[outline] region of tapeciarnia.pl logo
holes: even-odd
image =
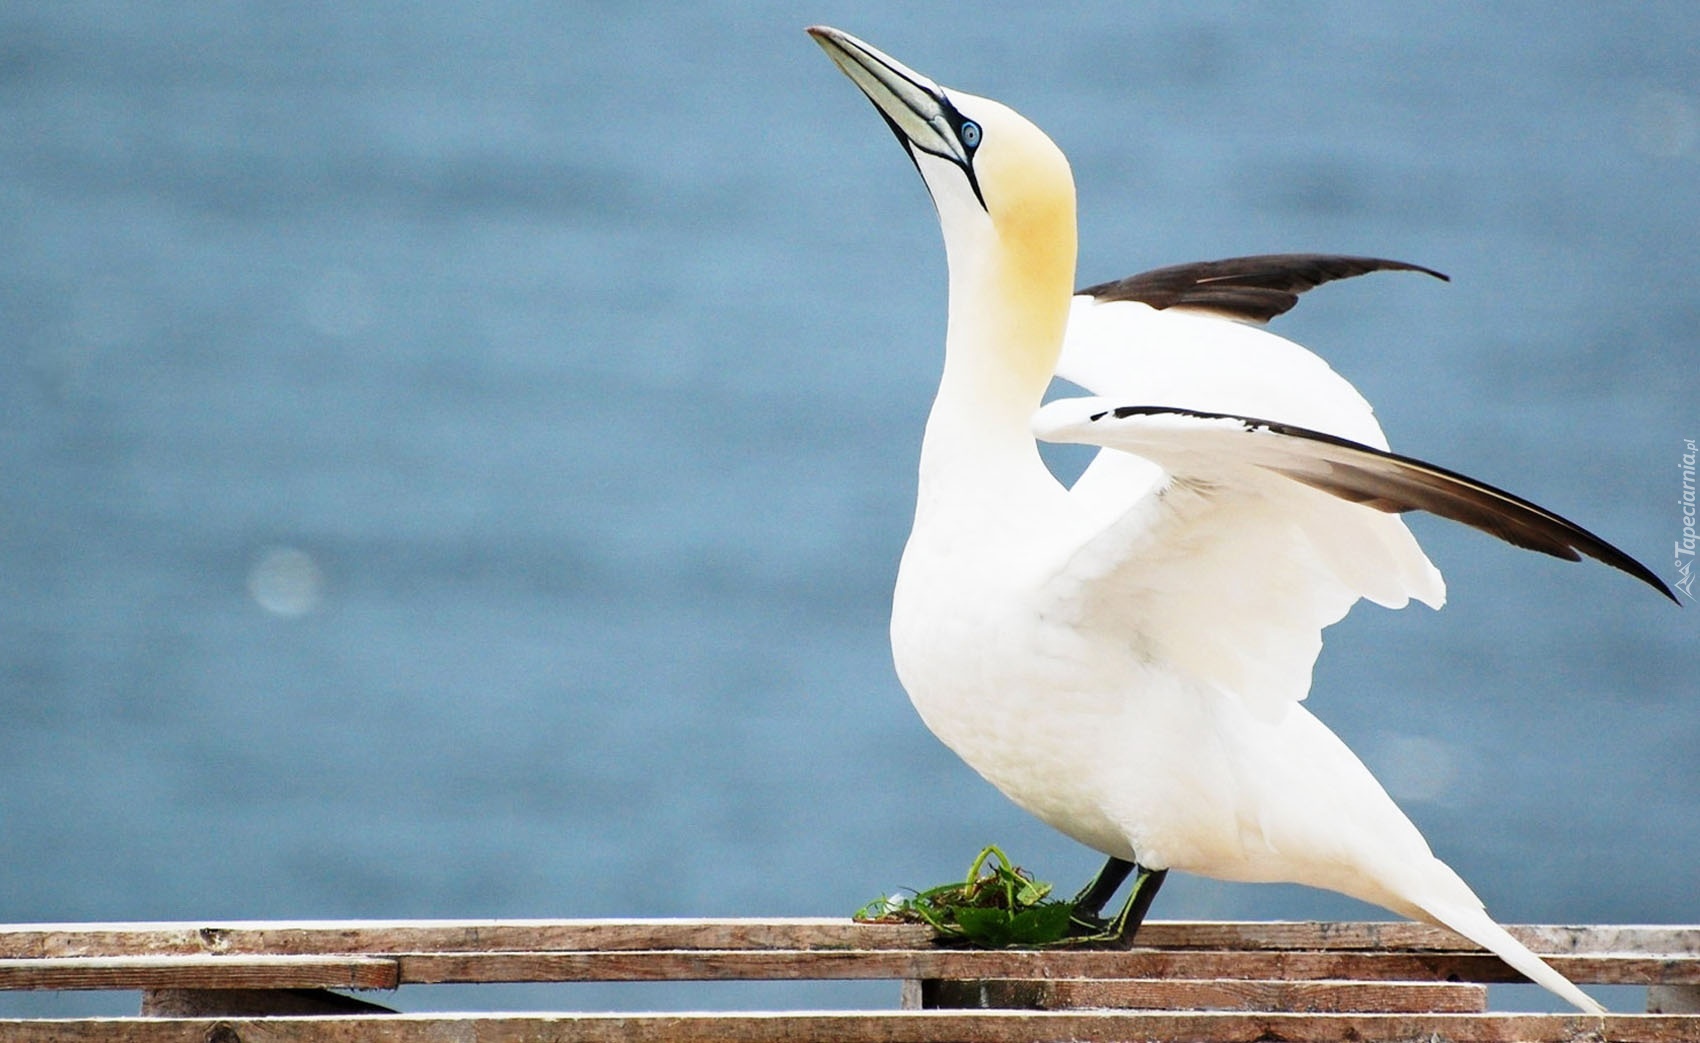
[[[1696,522],[1696,466],[1697,454],[1696,439],[1685,439],[1685,450],[1681,457],[1682,494],[1679,503],[1682,514],[1681,535],[1674,545],[1675,567],[1679,578],[1674,586],[1685,595],[1693,599],[1693,568],[1697,545]]]

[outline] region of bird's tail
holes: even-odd
[[[1463,890],[1463,896],[1449,896],[1444,900],[1414,902],[1428,920],[1450,929],[1493,952],[1509,965],[1536,983],[1587,1013],[1604,1014],[1605,1008],[1560,974],[1493,920],[1461,879],[1437,859],[1437,863]]]

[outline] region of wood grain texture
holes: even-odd
[[[1689,1014],[1700,1015],[1700,986],[1692,985],[1656,985],[1649,987],[1646,1008],[1648,1013],[1661,1014]],[[1696,1038],[1700,1038],[1700,1018],[1697,1018]]]
[[[1140,928],[1139,943],[1159,948],[1384,950],[1393,951],[1443,951],[1476,948],[1473,944],[1447,929],[1411,922],[1276,922],[1152,921]],[[1546,954],[1606,955],[1615,953],[1700,955],[1700,925],[1506,925],[1506,930],[1536,952]]]
[[[833,1040],[842,1043],[1030,1043],[1035,1040],[1158,1040],[1215,1043],[1445,1040],[1460,1043],[1694,1043],[1695,1019],[1650,1015],[1408,1014],[1349,1014],[915,1011],[829,1014],[503,1015],[458,1014],[246,1019],[92,1019],[81,1021],[0,1021],[0,1037],[11,1043],[83,1043],[121,1039],[134,1043],[393,1043],[457,1040],[508,1043],[572,1040],[581,1043],[789,1043],[799,1040]]]
[[[0,989],[144,989],[151,1018],[0,1021],[0,1041],[117,1039],[206,1043],[470,1040],[495,1043],[547,1040],[762,1043],[806,1039],[908,1043],[1062,1039],[1274,1043],[1450,1041],[1454,1043],[1700,1043],[1700,1014],[1680,1014],[1700,992],[1700,927],[1513,927],[1561,972],[1581,982],[1645,985],[1654,1014],[1604,1017],[1483,1013],[1486,982],[1519,980],[1499,959],[1444,931],[1415,924],[1153,923],[1132,950],[953,950],[933,946],[926,928],[812,920],[393,921],[190,924],[18,925],[0,930]],[[875,1012],[712,1014],[396,1014],[312,989],[382,989],[435,982],[854,979],[903,979],[905,1010]]]
[[[636,921],[446,921],[0,926],[0,988],[97,988],[388,987],[397,983],[775,979],[1139,979],[1469,982],[1516,981],[1518,976],[1494,957],[1445,931],[1414,924],[1262,924],[1152,923],[1140,935],[1141,947],[1130,950],[966,951],[934,947],[927,928],[853,924],[843,920],[644,920]],[[1700,927],[1514,927],[1561,972],[1579,982],[1682,986],[1700,985]]]
[[[1145,978],[1517,982],[1525,979],[1491,954],[1432,952],[1181,951],[953,950],[929,948],[922,950],[811,951],[697,951],[398,954],[403,984],[475,982],[652,981],[661,980],[785,980],[1053,978]],[[1602,984],[1700,984],[1700,958],[1614,956],[1553,956],[1548,962],[1573,981]]]
[[[399,982],[398,963],[392,959],[363,956],[255,956],[233,957],[185,956],[127,956],[30,959],[0,959],[0,989],[27,990],[155,989],[160,988],[395,988]]]
[[[850,949],[913,948],[929,944],[933,933],[923,925],[858,924],[844,918],[532,920],[343,921],[0,925],[0,958],[87,955],[185,955],[219,953],[306,954],[495,951],[605,951],[671,949]]]
[[[916,949],[931,943],[931,929],[920,925],[858,924],[843,918],[754,919],[299,921],[0,925],[0,958],[248,953],[282,955],[425,952],[812,949]],[[1409,922],[1260,922],[1148,921],[1138,937],[1142,947],[1174,949],[1457,951],[1476,947],[1445,929]],[[1619,953],[1700,955],[1700,925],[1617,926],[1510,925],[1508,931],[1539,953],[1601,955]]]

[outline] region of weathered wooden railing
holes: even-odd
[[[0,1020],[0,1040],[241,1041],[440,1040],[853,1041],[1038,1040],[1317,1041],[1324,1040],[1589,1041],[1593,1043],[1700,1043],[1700,927],[1519,927],[1512,931],[1579,983],[1643,986],[1649,1013],[1545,1014],[1487,1012],[1486,983],[1521,980],[1496,958],[1441,930],[1406,923],[1148,923],[1131,951],[937,949],[925,928],[784,919],[771,920],[473,921],[58,925],[0,926],[0,990],[140,990],[142,1013],[138,1017]],[[406,1004],[386,992],[354,999],[322,990],[390,990],[428,983],[889,979],[904,981],[902,1010],[880,1011],[660,1014],[552,1013],[394,1013],[379,1004]]]

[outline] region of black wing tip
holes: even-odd
[[[1652,586],[1679,608],[1685,607],[1674,591],[1665,583],[1643,567],[1641,567],[1641,571],[1630,573]],[[1636,566],[1640,566],[1640,562],[1636,562]]]
[[[1544,520],[1551,528],[1542,539],[1508,526],[1487,524],[1452,515],[1450,519],[1485,532],[1515,546],[1577,563],[1586,557],[1638,579],[1682,608],[1682,603],[1673,590],[1636,558],[1576,523],[1505,490],[1435,464],[1383,450],[1325,432],[1261,418],[1176,407],[1136,405],[1116,407],[1090,417],[1094,422],[1108,415],[1120,420],[1136,416],[1176,415],[1196,419],[1234,421],[1249,431],[1262,429],[1281,436],[1308,439],[1395,461],[1475,488]],[[1333,484],[1316,482],[1301,475],[1280,471],[1291,478],[1335,496],[1390,513],[1418,509],[1440,514],[1431,507],[1419,507],[1408,501],[1376,503],[1354,497]]]
[[[1359,260],[1375,264],[1379,267],[1370,270],[1391,270],[1412,272],[1427,275],[1443,282],[1452,282],[1451,277],[1447,273],[1418,264],[1378,258],[1356,258]]]
[[[1680,608],[1682,603],[1673,590],[1650,569],[1637,559],[1612,544],[1571,522],[1566,522],[1579,533],[1591,539],[1592,545],[1584,543],[1572,548],[1591,558],[1641,581],[1654,589]],[[1578,556],[1572,555],[1570,560],[1581,560]]]
[[[1450,283],[1448,275],[1426,266],[1391,259],[1351,255],[1297,253],[1256,255],[1169,266],[1081,289],[1076,294],[1090,296],[1102,302],[1139,301],[1159,310],[1175,307],[1200,309],[1264,323],[1294,307],[1302,293],[1325,283],[1379,271],[1411,271]]]

